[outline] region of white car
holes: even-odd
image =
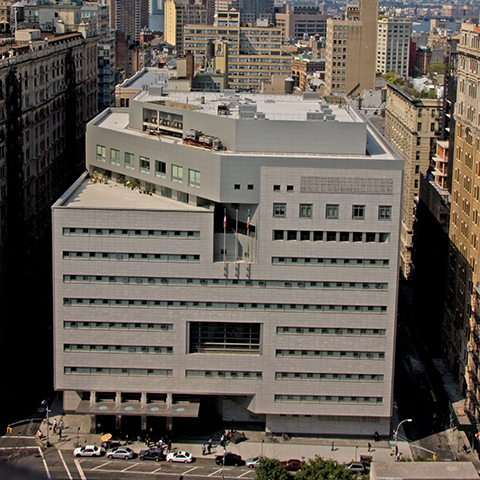
[[[192,454],[184,451],[179,451],[177,452],[173,452],[168,454],[166,460],[169,462],[173,462],[190,463],[194,460]]]
[[[259,466],[261,460],[267,457],[257,456],[259,457],[250,458],[246,460],[246,466],[250,468],[255,468],[258,466]]]
[[[102,455],[102,451],[100,447],[93,445],[87,445],[84,447],[80,447],[75,449],[73,453],[75,457],[96,457]]]

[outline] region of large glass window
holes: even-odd
[[[171,176],[172,181],[180,183],[183,183],[183,167],[175,165],[172,165],[172,178]]]
[[[391,211],[392,207],[390,206],[379,206],[379,212],[378,216],[379,220],[391,220]]]
[[[126,152],[125,153],[124,161],[125,163],[125,168],[134,170],[134,154]]]
[[[312,204],[300,204],[300,210],[299,214],[300,218],[312,218],[313,206]]]
[[[189,186],[200,188],[200,172],[195,170],[189,169]]]
[[[190,322],[190,338],[189,353],[211,353],[216,352],[220,353],[243,354],[260,354],[260,324],[248,323],[197,322]]]
[[[155,163],[155,174],[158,178],[159,177],[165,178],[166,174],[166,163],[161,161],[156,160]]]
[[[276,217],[285,217],[286,215],[286,203],[274,203],[273,206],[273,216]]]
[[[363,205],[353,205],[352,210],[352,218],[355,219],[364,219],[365,217],[365,206]]]
[[[106,148],[105,146],[97,145],[97,153],[96,157],[98,161],[102,161],[105,162],[106,160]]]
[[[113,149],[110,149],[110,160],[112,165],[120,165],[120,154],[119,150],[115,149],[111,148]]]
[[[140,156],[139,160],[140,162],[140,171],[144,173],[150,173],[150,160],[148,157]]]
[[[327,204],[326,207],[326,218],[329,219],[338,219],[339,217],[339,205],[337,204]]]

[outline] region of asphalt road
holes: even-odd
[[[178,479],[181,475],[186,479],[192,480],[209,478],[242,479],[250,480],[256,477],[254,470],[247,467],[225,467],[222,475],[222,468],[217,466],[212,459],[197,459],[189,464],[148,461],[140,461],[139,457],[129,460],[109,459],[105,457],[93,458],[74,458],[71,451],[59,450],[52,448],[41,448],[36,445],[34,438],[15,439],[11,437],[0,442],[0,480],[41,480],[45,479],[66,480],[122,480],[135,478],[139,480],[146,479]]]

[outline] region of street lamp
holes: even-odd
[[[412,419],[405,419],[398,424],[396,429],[395,432],[395,461],[397,461],[397,456],[398,450],[397,446],[398,434],[399,429],[402,424],[406,422],[412,422]]]

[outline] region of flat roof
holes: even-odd
[[[239,106],[256,106],[257,113],[264,113],[267,119],[274,120],[288,120],[307,121],[307,112],[322,113],[321,104],[331,109],[336,121],[341,122],[357,122],[362,123],[363,121],[349,104],[339,104],[327,103],[323,97],[312,98],[308,95],[305,99],[303,95],[274,95],[222,92],[224,93],[200,92],[168,92],[161,96],[157,94],[151,94],[147,91],[142,91],[132,99],[139,102],[152,103],[175,102],[180,109],[183,104],[185,108],[194,109],[199,113],[218,116],[218,105],[228,105],[230,111],[229,118],[240,118],[239,111]]]
[[[124,88],[141,89],[145,86],[156,85],[161,85],[166,81],[168,77],[168,73],[165,69],[153,68],[145,68],[132,77],[126,80],[121,84],[117,87]]]
[[[89,178],[85,175],[55,204],[55,207],[78,208],[108,209],[129,210],[150,210],[195,212],[210,213],[209,209],[203,208],[177,201],[155,194],[145,194],[139,190],[124,186],[113,181],[109,181],[107,184],[99,182],[91,182]]]

